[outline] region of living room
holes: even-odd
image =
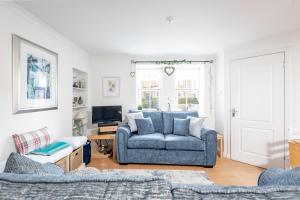
[[[80,199],[89,199],[93,196],[76,189],[81,184],[91,192],[99,187],[104,188],[112,186],[110,190],[99,189],[94,197],[101,199],[180,199],[184,198],[191,199],[245,198],[244,193],[249,194],[249,198],[272,199],[278,194],[280,198],[295,199],[300,193],[300,174],[296,167],[300,165],[300,97],[299,93],[300,59],[300,2],[296,0],[279,0],[179,1],[160,1],[130,0],[122,1],[82,0],[68,1],[68,0],[0,1],[0,85],[1,99],[0,173],[0,198],[9,199],[16,192],[15,199],[34,198],[34,190],[41,199],[48,192],[47,187],[51,188],[50,199],[74,198],[81,194]],[[130,190],[118,186],[121,182],[126,183]],[[29,188],[33,188],[32,192],[17,192]],[[28,180],[27,185],[19,180]]]

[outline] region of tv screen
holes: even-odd
[[[92,122],[93,124],[98,123],[104,123],[102,124],[109,123],[118,122],[122,121],[122,106],[93,106],[92,109]]]

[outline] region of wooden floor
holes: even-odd
[[[136,164],[120,165],[116,163],[110,158],[102,154],[98,153],[93,153],[91,163],[87,166],[91,167],[95,167],[99,169],[159,169],[164,170],[162,169],[169,170],[195,170],[204,171],[208,174],[210,178],[215,184],[222,185],[245,185],[243,186],[257,185],[258,176],[262,171],[264,169],[253,166],[235,161],[227,159],[217,160],[217,165],[213,168],[206,168],[195,166],[184,166],[162,165],[148,165]]]

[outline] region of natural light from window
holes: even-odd
[[[136,64],[136,85],[137,91],[136,96],[137,108],[148,109],[155,109],[169,111],[167,110],[178,111],[188,111],[195,110],[204,113],[206,104],[204,103],[208,96],[207,81],[209,77],[205,69],[205,64],[182,64],[172,65],[175,69],[174,73],[170,76],[165,73],[164,69],[165,65],[147,64]]]

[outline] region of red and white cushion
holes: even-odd
[[[34,150],[45,146],[49,144],[50,144],[51,140],[50,136],[48,132],[48,128],[46,127],[41,129],[40,129],[21,134],[15,134],[12,136],[14,140],[17,150],[19,154],[24,155],[29,153]]]

